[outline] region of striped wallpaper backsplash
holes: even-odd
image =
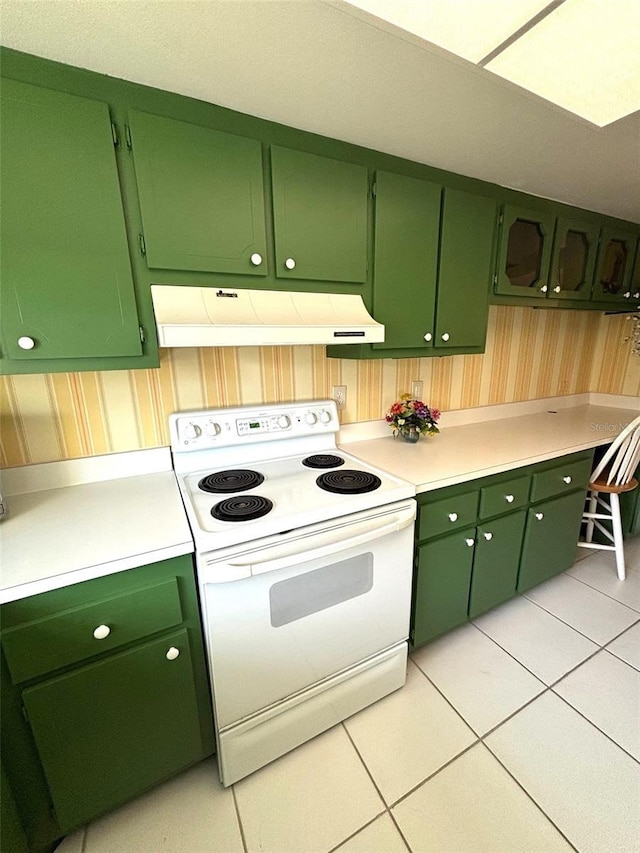
[[[490,312],[486,354],[414,359],[352,360],[327,359],[323,346],[211,348],[161,350],[160,369],[13,376],[3,378],[1,388],[1,465],[7,467],[168,445],[167,417],[172,411],[249,404],[327,398],[334,384],[347,385],[347,406],[340,416],[343,424],[381,418],[390,404],[416,380],[423,380],[425,402],[444,411],[591,391],[640,396],[640,358],[631,354],[631,324],[624,315],[607,316],[594,312],[538,310],[516,307],[492,306]]]

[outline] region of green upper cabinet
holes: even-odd
[[[373,345],[374,349],[397,355],[425,355],[482,351],[485,343],[488,313],[488,301],[496,211],[494,200],[410,177],[378,171],[376,177],[373,297],[373,316],[385,326],[385,342]]]
[[[367,277],[367,232],[369,188],[368,169],[364,166],[278,146],[271,146],[271,157],[276,276],[285,279],[302,279],[363,284]]]
[[[434,348],[460,348],[464,351],[477,352],[484,351],[488,318],[488,305],[492,266],[497,204],[493,199],[445,187],[441,228]]]
[[[262,276],[267,275],[267,263],[262,156],[261,141],[159,116],[131,110],[129,117],[131,139],[142,219],[147,266],[152,269],[229,273]]]
[[[628,303],[632,298],[631,280],[633,260],[638,239],[637,234],[605,227],[602,231],[595,278],[593,299],[599,301]]]
[[[545,298],[549,288],[549,274],[555,218],[552,214],[546,214],[542,211],[505,205],[503,209],[494,289],[497,294]]]
[[[0,92],[2,169],[0,174],[2,251],[1,272],[1,324],[3,357],[20,362],[37,360],[40,373],[48,359],[71,359],[141,355],[142,347],[109,109],[104,103],[4,78]]]
[[[576,300],[588,300],[591,295],[600,230],[598,226],[580,221],[562,218],[558,218],[555,229],[548,294],[552,298]]]
[[[378,171],[376,178],[375,225],[372,313],[375,319],[385,325],[385,342],[373,345],[375,349],[413,348],[426,350],[433,347],[440,213],[442,188],[438,185],[407,176]]]

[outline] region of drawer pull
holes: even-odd
[[[466,544],[468,547],[472,547],[474,544],[474,539],[470,538],[466,538],[465,540]]]
[[[563,478],[563,482],[566,484],[570,484],[572,481],[572,477],[570,476],[564,476]]]
[[[101,640],[106,638],[110,635],[111,631],[110,627],[106,625],[100,625],[93,631],[93,635],[95,639]]]
[[[456,522],[458,519],[458,514],[454,512],[450,513],[449,513],[448,517],[451,522]]]
[[[489,532],[486,532],[483,534],[486,541],[491,541],[493,537],[493,534]]]
[[[262,262],[263,259],[261,254],[256,252],[251,255],[250,260],[251,264],[255,266],[259,266]]]
[[[179,657],[180,653],[179,649],[175,647],[170,647],[166,654],[166,660],[172,661]]]
[[[514,495],[512,494],[507,494],[509,495],[505,495],[505,500],[506,502],[511,503],[514,501]]]
[[[288,270],[292,270],[296,267],[296,263],[295,259],[291,258],[287,258],[284,263],[286,269]]]
[[[535,518],[540,521],[541,520],[544,518],[544,513],[540,512],[536,512],[538,513],[535,513]]]

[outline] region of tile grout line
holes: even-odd
[[[238,805],[235,787],[235,782],[231,787],[231,788],[235,811],[242,843],[244,853],[248,853],[248,849],[246,841],[245,834],[240,813],[239,805]]]
[[[594,586],[581,578],[571,574],[570,574],[569,570],[563,574],[567,574],[570,577],[579,582],[590,589],[594,590],[605,596],[607,598],[619,604],[621,604],[634,612],[640,614],[640,610],[626,603],[621,601],[613,596]],[[615,573],[615,568],[612,569]]]

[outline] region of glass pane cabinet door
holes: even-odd
[[[593,280],[600,227],[574,220],[558,219],[555,231],[548,296],[553,298],[577,300],[586,300],[590,298]]]
[[[598,301],[619,302],[628,302],[632,299],[631,284],[632,265],[637,240],[637,236],[633,234],[605,228],[602,232],[595,279],[593,299]]]
[[[554,216],[538,211],[512,207],[507,205],[504,209],[498,256],[497,273],[495,281],[495,292],[499,294],[545,298],[549,289],[548,278],[554,222]]]

